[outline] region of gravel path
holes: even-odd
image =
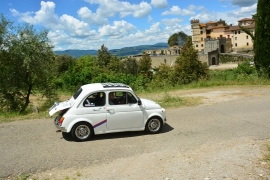
[[[270,102],[270,87],[262,87],[252,87],[216,88],[196,90],[178,91],[174,93],[183,96],[199,96],[204,97],[204,105],[167,110],[168,123],[160,134],[154,135],[148,135],[143,132],[128,132],[95,136],[91,141],[79,143],[75,142],[70,139],[63,139],[62,134],[56,130],[51,119],[30,120],[0,124],[0,178],[11,178],[19,174],[32,173],[31,178],[44,179],[121,179],[201,179],[205,180],[212,179],[240,180],[255,179],[270,179],[270,173],[266,163],[262,160],[266,149],[265,144],[270,144]]]

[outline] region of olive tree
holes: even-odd
[[[24,112],[30,103],[30,95],[36,92],[40,93],[49,99],[53,97],[54,93],[53,80],[55,70],[54,69],[54,54],[52,50],[52,46],[47,36],[49,31],[43,30],[37,30],[32,26],[28,24],[24,24],[23,26],[15,26],[1,15],[0,28],[1,26],[0,63],[0,103],[2,111],[11,111]]]

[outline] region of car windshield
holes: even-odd
[[[82,90],[82,88],[80,88],[73,96],[74,100],[75,99],[81,94]]]
[[[140,99],[135,92],[133,92],[134,96],[139,100]]]

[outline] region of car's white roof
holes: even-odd
[[[95,90],[99,90],[114,89],[127,89],[132,90],[128,85],[121,83],[92,83],[90,84],[86,84],[80,87],[82,88],[82,89],[87,91],[91,90],[91,91]]]

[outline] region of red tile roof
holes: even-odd
[[[249,18],[245,18],[240,20],[237,22],[250,21],[256,21],[253,19]]]

